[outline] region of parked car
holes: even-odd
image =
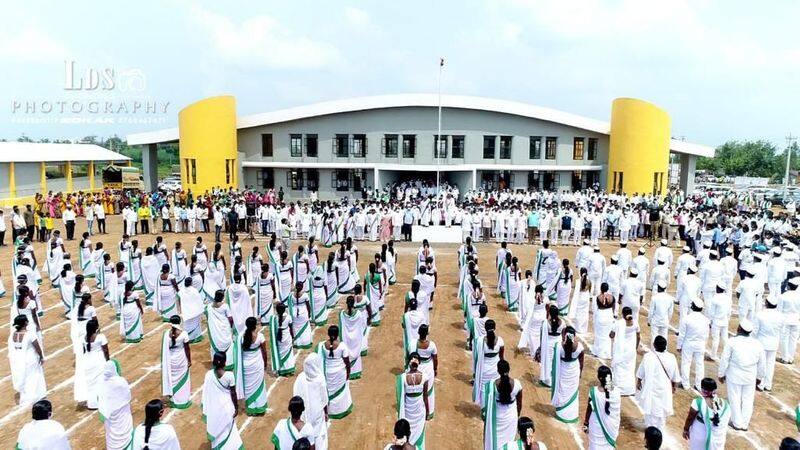
[[[178,191],[182,189],[182,187],[180,179],[176,179],[168,177],[160,182],[158,186],[159,189],[172,192],[173,191]]]

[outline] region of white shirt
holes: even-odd
[[[761,343],[756,339],[750,336],[737,335],[729,339],[727,344],[724,349],[720,360],[718,376],[725,376],[729,383],[740,385],[754,385],[757,379],[763,378],[765,371],[765,361],[763,347]]]
[[[730,320],[732,304],[732,299],[728,293],[723,292],[714,294],[706,306],[708,309],[708,316],[714,326],[719,327],[727,328]]]
[[[709,320],[701,311],[692,311],[684,317],[679,326],[679,339],[682,343],[681,348],[691,351],[698,352],[704,351],[709,333]]]
[[[67,210],[63,211],[62,216],[63,221],[65,224],[69,221],[74,221],[76,217],[76,216],[75,212],[71,209],[65,209]]]
[[[800,325],[800,290],[788,290],[780,295],[778,301],[778,310],[783,318],[785,325]]]
[[[102,205],[98,203],[94,205],[94,212],[97,219],[105,219],[105,211]]]
[[[673,297],[665,292],[653,294],[651,299],[651,303],[648,316],[648,323],[652,326],[668,326],[673,312],[674,302]]]
[[[763,346],[766,351],[777,351],[779,346],[781,329],[783,322],[783,317],[777,308],[764,308],[756,316],[754,323],[754,331],[752,334]]]

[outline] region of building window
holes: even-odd
[[[530,171],[528,174],[528,188],[531,190],[539,190],[541,187],[541,174],[537,171]]]
[[[354,157],[362,158],[366,156],[367,152],[367,139],[365,134],[357,134],[352,137],[351,143],[351,155]]]
[[[272,134],[261,134],[262,153],[262,157],[273,157],[273,141]]]
[[[365,189],[366,184],[367,180],[366,175],[366,171],[363,169],[352,169],[350,172],[351,180],[350,184],[355,192],[359,192]]]
[[[451,137],[452,143],[452,158],[464,159],[465,141],[465,136],[461,135]]]
[[[263,168],[257,171],[257,185],[263,189],[267,189],[274,188],[274,172],[272,168]]]
[[[543,178],[543,189],[549,191],[553,191],[557,190],[560,183],[560,173],[551,171],[545,171]]]
[[[394,134],[386,134],[382,142],[382,152],[384,156],[393,158],[398,156],[398,135]]]
[[[573,191],[578,191],[586,188],[586,178],[582,171],[572,171],[571,187]]]
[[[447,143],[448,145],[447,139],[447,135],[434,135],[434,158],[439,159],[446,159],[448,152]],[[441,136],[441,141],[439,140]]]
[[[500,136],[500,150],[499,159],[510,159],[511,157],[512,146],[513,136]]]
[[[303,190],[303,173],[301,169],[288,169],[287,172],[287,186],[292,190]]]
[[[541,150],[542,136],[530,136],[529,153],[529,159],[541,159]]]
[[[653,195],[661,195],[663,190],[664,172],[655,172],[653,178],[654,182],[653,187]]]
[[[234,184],[234,174],[236,169],[235,164],[235,159],[225,159],[226,179],[226,184]]]
[[[333,140],[333,152],[335,157],[348,157],[349,153],[350,142],[349,135],[345,134],[336,134]]]
[[[621,171],[615,171],[613,174],[613,178],[612,191],[615,192],[622,192],[623,190],[623,179],[624,173]]]
[[[332,172],[332,188],[338,191],[349,191],[349,169],[334,169]]]
[[[302,134],[290,134],[290,157],[302,157]]]
[[[305,142],[306,156],[311,157],[318,157],[318,136],[315,134],[307,134],[305,137]]]
[[[495,157],[496,136],[483,136],[483,159],[494,159]]]
[[[573,141],[573,160],[583,160],[584,152],[584,144],[585,140],[581,137],[575,137]]]
[[[403,135],[403,158],[415,158],[416,148],[416,135]]]
[[[596,138],[588,138],[588,152],[587,159],[590,160],[595,160],[597,156],[598,144],[598,139]]]
[[[306,169],[305,172],[306,188],[310,191],[317,191],[319,187],[319,171],[316,169]]]
[[[552,160],[556,159],[557,141],[557,137],[546,137],[545,154],[545,158]]]

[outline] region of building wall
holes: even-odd
[[[246,155],[246,161],[273,162],[358,163],[437,164],[434,155],[434,138],[437,132],[437,109],[428,107],[403,107],[329,115],[239,130],[238,137],[239,150]],[[452,141],[448,138],[448,158],[440,160],[442,164],[538,164],[543,166],[554,165],[606,165],[609,142],[608,136],[555,123],[512,115],[486,111],[445,108],[442,115],[442,135],[465,135],[465,158],[452,159]],[[333,142],[336,134],[367,134],[367,157],[333,157]],[[414,158],[403,158],[400,143],[397,157],[385,157],[381,152],[384,134],[416,135],[416,154]],[[316,134],[318,138],[318,157],[290,157],[290,134]],[[485,135],[496,136],[495,159],[483,159],[483,139]],[[543,137],[540,159],[529,159],[530,136]],[[573,160],[573,140],[576,136],[586,138],[583,161]],[[500,136],[512,136],[511,159],[500,159]],[[556,160],[545,159],[545,137],[557,137]],[[272,134],[274,157],[262,157],[262,134]],[[588,138],[598,138],[597,158],[592,161],[587,160]]]
[[[328,169],[318,169],[319,179],[318,199],[323,200],[335,200],[344,197],[361,198],[361,191],[356,192],[351,185],[347,191],[339,191],[333,188],[332,185],[334,170]],[[304,184],[302,189],[292,189],[289,184],[287,174],[291,169],[273,168],[274,180],[273,188],[277,191],[283,189],[285,199],[290,199],[295,200],[302,199],[306,199],[310,197],[311,192]],[[246,185],[259,189],[264,189],[263,184],[259,184],[259,174],[260,168],[244,168],[243,172]],[[371,188],[374,186],[374,170],[364,170],[365,186]],[[380,177],[383,177],[386,172],[382,172]]]

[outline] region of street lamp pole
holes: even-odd
[[[788,188],[790,179],[790,170],[791,156],[793,149],[793,145],[798,138],[790,133],[786,137],[787,144],[786,151],[787,155],[786,160],[786,164],[784,186],[784,196],[786,196],[788,192]]]
[[[441,57],[440,59],[438,79],[438,114],[437,139],[435,152],[437,166],[436,175],[437,203],[441,202],[440,172],[440,155],[442,145],[441,136],[442,109],[441,90],[441,81],[445,58]]]

